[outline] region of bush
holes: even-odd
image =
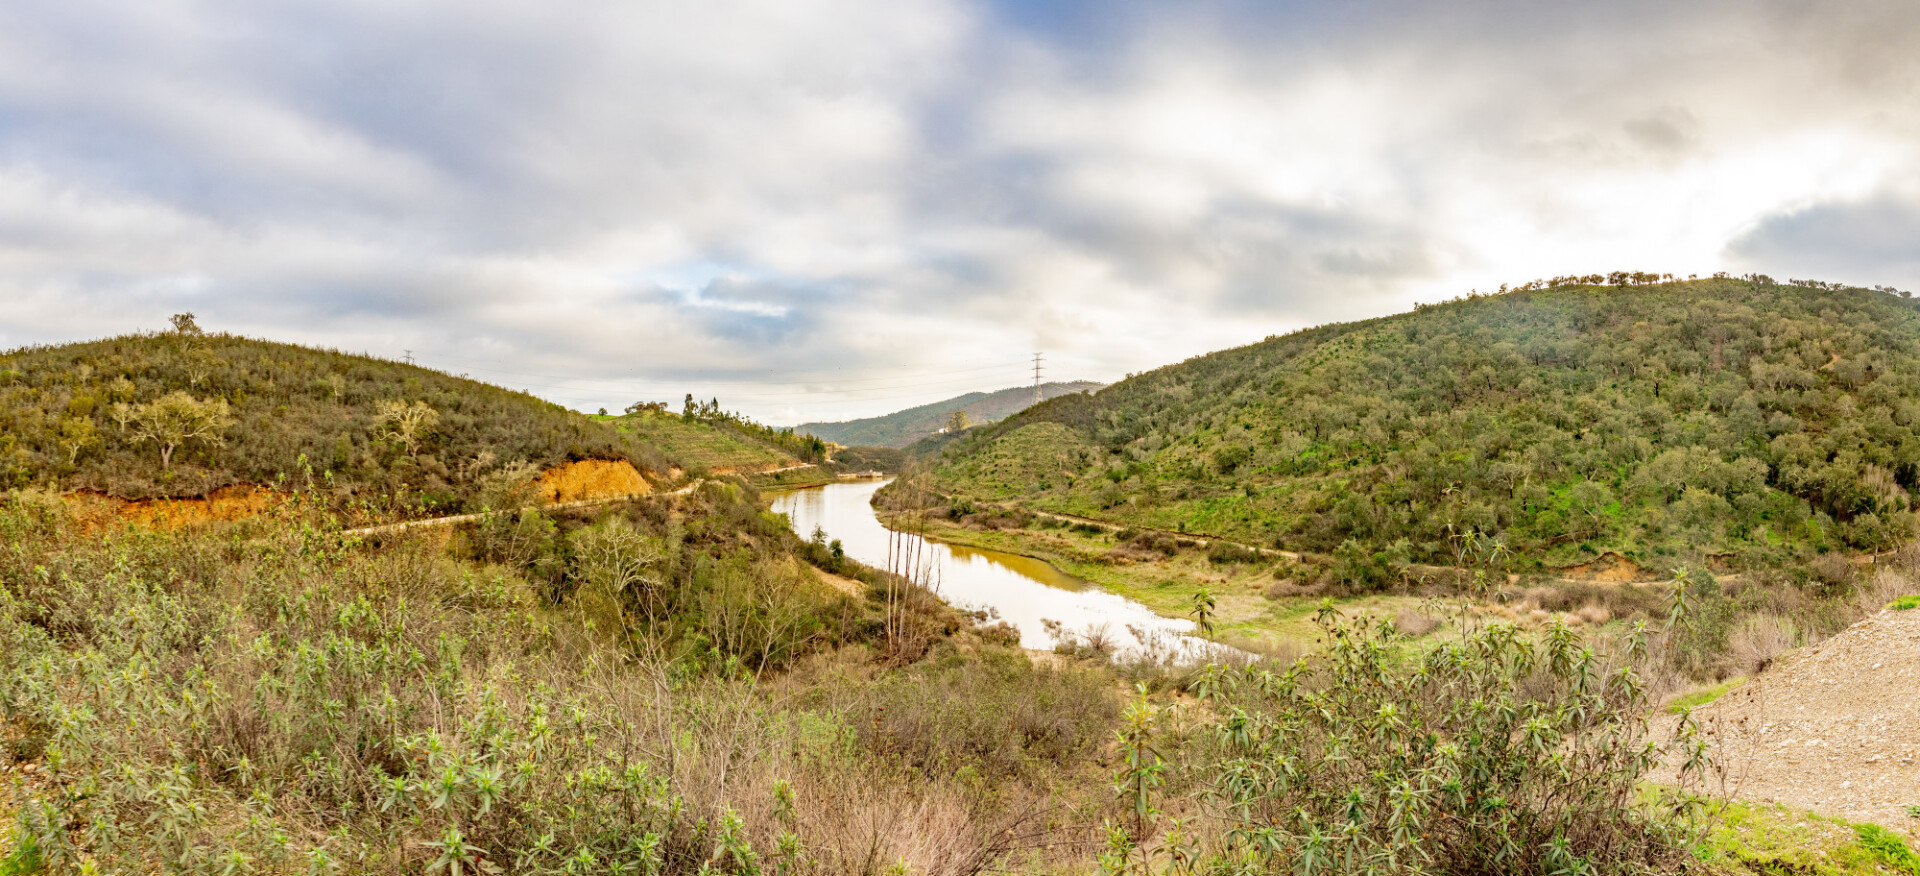
[[[1108,675],[1094,668],[1071,666],[1059,668],[1037,667],[1018,649],[989,647],[977,661],[954,652],[877,683],[849,717],[860,730],[862,742],[870,751],[899,759],[928,774],[947,775],[966,767],[986,776],[1033,775],[1041,769],[1065,769],[1095,752],[1109,737],[1121,711]]]
[[[1667,752],[1645,743],[1650,702],[1633,672],[1611,666],[1564,626],[1556,625],[1536,640],[1505,624],[1466,629],[1461,640],[1434,648],[1412,672],[1398,669],[1397,633],[1389,623],[1349,623],[1329,607],[1319,617],[1328,649],[1316,658],[1278,676],[1261,669],[1215,671],[1198,686],[1223,716],[1213,727],[1217,758],[1201,767],[1230,822],[1227,856],[1263,870],[1299,868],[1324,872],[1424,871],[1438,873],[1625,873],[1679,861],[1690,836],[1672,798],[1662,793],[1660,806],[1644,805],[1640,782]],[[1701,745],[1684,743],[1682,776],[1697,776],[1704,765]]]

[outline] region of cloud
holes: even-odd
[[[0,298],[0,344],[47,342],[164,325],[166,314],[192,308],[209,327],[399,355],[510,383],[580,407],[716,393],[759,415],[832,420],[1020,382],[1035,343],[1048,350],[1051,376],[1107,379],[1320,321],[1357,319],[1534,276],[1624,268],[1686,273],[1738,268],[1914,286],[1912,180],[1920,175],[1920,61],[1902,36],[1920,32],[1920,7],[1900,2],[1556,5],[1506,2],[1348,4],[731,0],[716,3],[294,2],[27,0],[0,7]]]
[[[1883,189],[1863,199],[1822,202],[1769,215],[1728,245],[1730,255],[1755,268],[1797,278],[1893,285],[1912,290],[1920,279],[1920,194]]]

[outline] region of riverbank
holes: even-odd
[[[1193,618],[1196,595],[1205,588],[1215,600],[1215,631],[1209,638],[1227,645],[1258,653],[1284,655],[1315,650],[1317,629],[1312,617],[1328,597],[1315,587],[1296,585],[1288,575],[1296,569],[1290,557],[1270,555],[1218,562],[1194,539],[1184,548],[1174,539],[1163,540],[1160,552],[1141,550],[1121,539],[1119,531],[1093,526],[1034,529],[982,529],[937,519],[927,521],[926,537],[937,542],[1030,557],[1101,589],[1132,600],[1165,617]],[[1384,594],[1334,599],[1336,605],[1347,616],[1392,619],[1406,616],[1409,628],[1424,628],[1426,598],[1414,595]]]

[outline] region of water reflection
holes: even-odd
[[[1153,644],[1152,650],[1186,652],[1202,645],[1202,641],[1185,635],[1195,626],[1190,620],[1160,617],[1142,605],[1093,587],[1037,559],[995,551],[941,544],[909,536],[919,547],[941,596],[950,603],[964,607],[989,610],[1018,629],[1024,648],[1050,649],[1058,642],[1047,621],[1053,621],[1070,635],[1103,628],[1123,652],[1139,652]],[[835,483],[776,494],[771,510],[787,515],[796,533],[808,538],[817,527],[841,542],[847,555],[872,567],[887,567],[889,531],[878,521],[870,501],[886,481]]]

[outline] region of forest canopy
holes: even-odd
[[[1361,552],[1385,559],[1450,563],[1487,544],[1543,565],[1574,564],[1612,551],[1645,562],[1753,567],[1833,550],[1883,550],[1912,532],[1911,492],[1920,484],[1920,312],[1903,292],[1757,277],[1666,282],[1650,273],[1570,278],[1420,307],[1409,314],[1295,332],[1134,376],[1098,393],[1056,398],[955,442],[944,452],[937,478],[950,492],[1140,525],[1212,534],[1301,550]]]

